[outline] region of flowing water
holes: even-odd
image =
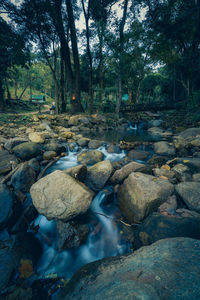
[[[57,251],[57,245],[58,235],[55,220],[49,221],[43,216],[38,216],[34,223],[35,226],[39,225],[38,237],[41,241],[43,246],[43,254],[38,264],[38,268],[37,270],[40,275],[55,273],[66,278],[70,278],[79,268],[88,263],[105,257],[114,256],[130,252],[131,250],[131,244],[124,238],[122,225],[118,222],[115,221],[121,217],[121,213],[118,208],[115,194],[112,191],[112,187],[105,187],[104,189],[98,192],[92,202],[89,212],[90,218],[86,220],[90,230],[86,242],[78,248],[74,248],[70,250]],[[77,158],[77,154],[80,153],[76,147],[73,152],[68,150],[68,155],[62,158],[51,167],[48,171],[48,174],[58,169],[63,170],[78,165]],[[118,154],[116,153],[108,153],[105,146],[103,146],[97,149],[102,152],[105,160],[116,161],[120,160],[126,156],[124,151]],[[138,134],[136,125],[130,129],[133,135]],[[109,195],[113,195],[113,201],[107,201]]]

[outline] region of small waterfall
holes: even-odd
[[[39,262],[37,270],[39,274],[43,276],[48,274],[55,273],[66,278],[70,278],[79,268],[88,263],[105,257],[114,256],[125,253],[130,252],[130,246],[127,242],[123,241],[118,224],[114,221],[116,214],[120,214],[115,202],[107,205],[105,202],[107,197],[112,191],[110,187],[108,187],[98,193],[92,202],[90,210],[93,216],[93,220],[89,223],[90,231],[86,243],[75,249],[75,248],[58,252],[56,248],[57,234],[55,220],[49,221],[43,216],[39,216],[34,223],[35,226],[39,225],[38,237],[41,241],[43,245],[43,254]]]
[[[126,156],[125,152],[123,149],[122,152],[118,154],[119,153],[110,153],[106,150],[105,146],[102,146],[97,149],[97,150],[101,151],[104,155],[104,160],[110,160],[111,162],[120,160]]]
[[[135,123],[133,127],[130,123],[129,128],[131,130],[137,130],[138,128],[137,123]]]

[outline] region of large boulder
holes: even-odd
[[[39,213],[45,215],[49,219],[58,219],[66,221],[86,212],[90,206],[94,193],[90,190],[83,184],[79,182],[73,178],[69,175],[61,171],[58,170],[41,179],[32,186],[30,191],[33,203]]]
[[[0,150],[0,175],[5,174],[12,170],[12,167],[16,165],[18,162],[17,158],[13,155],[8,153],[8,152],[4,150]]]
[[[14,154],[18,157],[23,160],[27,160],[35,157],[40,154],[41,154],[41,148],[39,144],[31,142],[27,142],[20,144],[16,146],[13,148]]]
[[[89,138],[81,138],[77,140],[77,144],[82,147],[86,147],[88,144],[90,140]]]
[[[158,142],[154,143],[154,151],[156,154],[163,155],[167,155],[172,156],[170,155],[175,155],[175,150],[174,146],[169,144],[170,143],[163,141]]]
[[[102,152],[98,150],[93,150],[89,151],[84,151],[80,154],[77,157],[77,159],[78,163],[83,164],[87,164],[92,165],[101,161],[102,161],[104,156]]]
[[[189,208],[190,209],[195,211],[200,212],[200,183],[198,182],[182,182],[175,186],[177,194],[183,199],[183,200]]]
[[[13,196],[5,184],[0,184],[0,231],[5,227],[7,226],[11,218],[13,213],[14,203],[14,198]]]
[[[113,184],[117,184],[122,183],[124,179],[128,177],[132,172],[136,172],[137,171],[141,172],[146,170],[146,166],[143,164],[136,162],[133,162],[129,163],[118,170],[115,171],[113,175],[110,179],[110,180]]]
[[[110,177],[112,173],[113,169],[111,162],[109,160],[105,160],[96,164],[89,168],[88,169],[86,180],[85,182],[88,187],[95,191],[98,191],[103,188],[106,183]]]
[[[20,166],[16,172],[12,175],[11,180],[11,184],[14,188],[15,190],[19,190],[24,193],[25,193],[29,192],[30,188],[35,181],[36,179],[36,173],[32,167],[27,163],[29,162],[25,162]]]
[[[62,152],[66,152],[66,147],[58,143],[52,142],[50,143],[45,145],[44,148],[46,151],[54,151],[58,154],[61,154]]]
[[[200,298],[200,292],[199,288],[200,284],[200,241],[188,238],[171,238],[158,241],[150,246],[142,248],[127,256],[106,259],[91,263],[87,265],[78,271],[56,297],[55,300],[70,300],[78,299],[83,300],[87,299],[89,300],[94,299],[99,300],[103,299],[108,300],[128,300],[130,299],[139,300],[143,299],[148,300],[156,300],[160,299],[165,300],[174,299],[179,300],[188,299],[195,300]]]
[[[132,173],[129,176],[119,188],[117,196],[118,200],[118,204],[120,208],[127,218],[129,222],[133,223],[141,221],[152,212],[156,210],[160,205],[166,201],[169,196],[173,193],[174,189],[173,185],[169,181],[149,175],[138,172]]]
[[[179,215],[174,215],[166,216],[162,214],[157,213],[153,213],[145,219],[145,220],[141,225],[137,227],[136,237],[134,247],[139,248],[139,247],[149,245],[159,240],[172,237],[188,237],[196,239],[200,239],[200,215],[197,217],[182,217]]]

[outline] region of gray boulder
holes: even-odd
[[[24,193],[25,193],[29,192],[30,188],[35,181],[36,179],[36,173],[33,169],[28,163],[27,161],[20,166],[16,172],[12,175],[11,180],[11,184],[14,188],[15,190],[19,190]]]
[[[58,155],[57,154],[55,151],[45,151],[43,154],[43,160],[50,160]]]
[[[162,214],[157,213],[153,213],[145,219],[141,225],[137,227],[136,236],[134,247],[139,248],[139,247],[149,245],[159,240],[172,237],[188,237],[196,239],[200,239],[200,214],[197,218],[191,217],[182,217],[179,215],[174,215],[166,216]]]
[[[91,150],[89,151],[84,151],[80,154],[77,157],[77,161],[81,164],[87,164],[92,165],[101,161],[102,161],[104,156],[102,152],[98,150]]]
[[[176,191],[180,197],[181,197],[188,207],[190,209],[195,211],[200,212],[200,183],[198,182],[182,182],[175,186]]]
[[[18,137],[14,137],[16,138],[13,138],[7,141],[4,146],[6,150],[7,149],[9,151],[10,151],[16,146],[22,143],[27,142],[28,142],[28,140],[24,138]]]
[[[119,188],[117,196],[118,200],[118,204],[120,208],[125,215],[129,222],[133,223],[141,221],[152,212],[158,209],[159,206],[167,200],[169,196],[173,193],[174,189],[173,185],[167,180],[166,180],[149,175],[137,172],[135,173],[131,173],[129,176]]]
[[[175,150],[174,146],[169,144],[170,143],[163,141],[158,142],[154,143],[154,151],[156,154],[163,155],[167,155],[172,156],[170,155],[175,155]]]
[[[88,144],[88,148],[93,149],[99,148],[101,146],[105,143],[104,141],[96,140],[90,140],[90,142]]]
[[[8,153],[8,152],[4,150],[0,150],[0,175],[6,174],[7,173],[13,169],[11,168],[16,166],[18,162],[17,158],[13,155]]]
[[[173,173],[174,171],[176,176],[176,177],[179,181],[183,182],[184,181],[190,181],[192,179],[191,174],[189,167],[185,166],[187,165],[181,164],[180,163],[176,165],[172,168]]]
[[[143,164],[136,162],[133,162],[129,163],[118,170],[115,171],[113,175],[110,179],[110,180],[113,184],[117,184],[122,183],[124,179],[128,177],[132,172],[136,172],[137,171],[142,172],[146,170],[146,166]]]
[[[0,231],[7,226],[7,225],[11,218],[13,213],[14,199],[13,195],[11,193],[5,184],[0,184]]]
[[[77,140],[77,144],[82,147],[86,147],[88,144],[90,140],[89,138],[81,138]]]
[[[20,144],[14,147],[13,150],[14,154],[19,158],[23,160],[28,160],[35,157],[40,154],[41,154],[41,148],[39,144],[31,142],[27,142]]]
[[[196,136],[200,135],[200,128],[189,128],[185,130],[178,135],[184,139],[189,139],[196,138]]]
[[[88,169],[86,180],[85,182],[88,187],[95,191],[98,191],[103,188],[106,183],[110,177],[112,173],[113,169],[112,165],[109,160],[105,160],[96,164],[89,168]]]
[[[127,256],[121,257],[110,258],[91,263],[87,265],[78,271],[56,297],[55,300],[65,300],[78,299],[83,300],[87,299],[106,300],[128,300],[132,299],[137,300],[155,300],[160,299],[165,300],[174,299],[179,300],[188,299],[195,300],[200,298],[200,292],[199,288],[200,284],[200,241],[188,238],[171,238],[158,241],[150,246],[142,248]]]
[[[54,151],[58,154],[61,154],[62,152],[66,152],[66,147],[58,143],[56,143],[52,142],[44,146],[44,149],[47,151]]]
[[[61,171],[58,170],[41,179],[32,186],[30,191],[33,203],[39,213],[45,215],[49,219],[58,219],[66,221],[86,212],[90,206],[94,193],[90,190],[83,184],[79,182],[73,178],[69,175]]]
[[[143,160],[147,159],[148,155],[149,157],[149,152],[146,151],[142,151],[132,150],[130,151],[129,151],[127,156],[128,156],[129,159],[134,160],[139,160],[143,161]]]

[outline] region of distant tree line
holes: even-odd
[[[57,112],[65,112],[68,106],[73,114],[87,109],[92,114],[95,108],[102,110],[105,103],[118,114],[122,104],[123,94],[128,94],[129,102],[133,104],[160,101],[177,103],[181,100],[185,105],[198,106],[200,102],[200,0],[101,0],[97,1],[87,0],[25,0],[17,5],[8,0],[2,0],[2,11],[8,18],[8,23],[0,17],[0,102],[3,106],[6,91],[9,98],[9,84],[15,87],[15,95],[19,96],[17,92],[19,84],[24,89],[29,88],[31,93],[33,87],[43,91],[54,97],[56,102]],[[80,28],[80,18],[84,21]],[[45,80],[36,80],[43,77]]]

